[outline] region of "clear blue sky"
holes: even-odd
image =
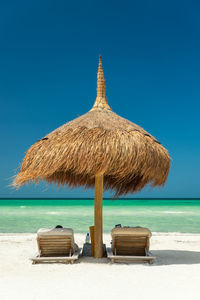
[[[96,78],[98,62],[98,54],[102,55],[109,104],[115,112],[141,126],[157,138],[168,150],[172,159],[169,177],[164,188],[146,189],[133,197],[200,197],[200,44],[200,5],[198,1],[138,1],[43,1],[20,1],[1,1],[0,8],[0,129],[1,152],[0,159],[0,197],[93,197],[93,190],[76,189],[72,190],[64,188],[60,189],[44,184],[30,184],[16,191],[8,186],[27,149],[37,140],[64,123],[88,111],[93,104],[96,94]],[[104,196],[108,197],[112,194],[107,192]]]

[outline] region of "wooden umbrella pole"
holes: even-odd
[[[103,241],[102,234],[103,230],[102,221],[102,206],[103,186],[103,174],[101,175],[96,175],[95,178],[95,196],[94,215],[94,222],[95,226],[94,231],[94,257],[97,258],[102,258],[103,256]]]

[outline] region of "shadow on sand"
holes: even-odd
[[[155,262],[154,262],[152,266],[164,265],[183,264],[200,264],[200,250],[199,252],[195,251],[175,250],[154,250],[153,253],[157,258]]]
[[[152,252],[153,256],[156,256],[157,258],[154,263],[150,265],[152,267],[169,265],[192,264],[200,264],[200,250],[199,252],[195,251],[173,250],[155,250],[153,251]],[[91,257],[81,257],[80,255],[79,262],[82,263],[87,263],[106,264],[111,263],[109,262],[111,261],[106,258],[100,259],[95,259]],[[123,264],[129,264],[134,265],[134,263],[126,263],[126,262]]]

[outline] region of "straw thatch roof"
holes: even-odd
[[[168,152],[155,138],[139,126],[119,116],[111,110],[107,102],[104,76],[100,56],[97,80],[97,95],[95,103],[92,109],[87,113],[67,123],[50,133],[30,147],[25,156],[18,174],[15,179],[14,184],[20,186],[29,181],[35,181],[44,180],[50,183],[54,182],[59,185],[65,185],[73,187],[81,186],[90,187],[94,186],[95,178],[95,174],[104,174],[104,189],[109,189],[114,190],[117,196],[138,191],[142,189],[145,185],[149,183],[153,186],[163,185],[167,179],[170,163]]]

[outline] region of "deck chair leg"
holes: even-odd
[[[149,265],[153,264],[153,260],[150,260],[148,261]]]

